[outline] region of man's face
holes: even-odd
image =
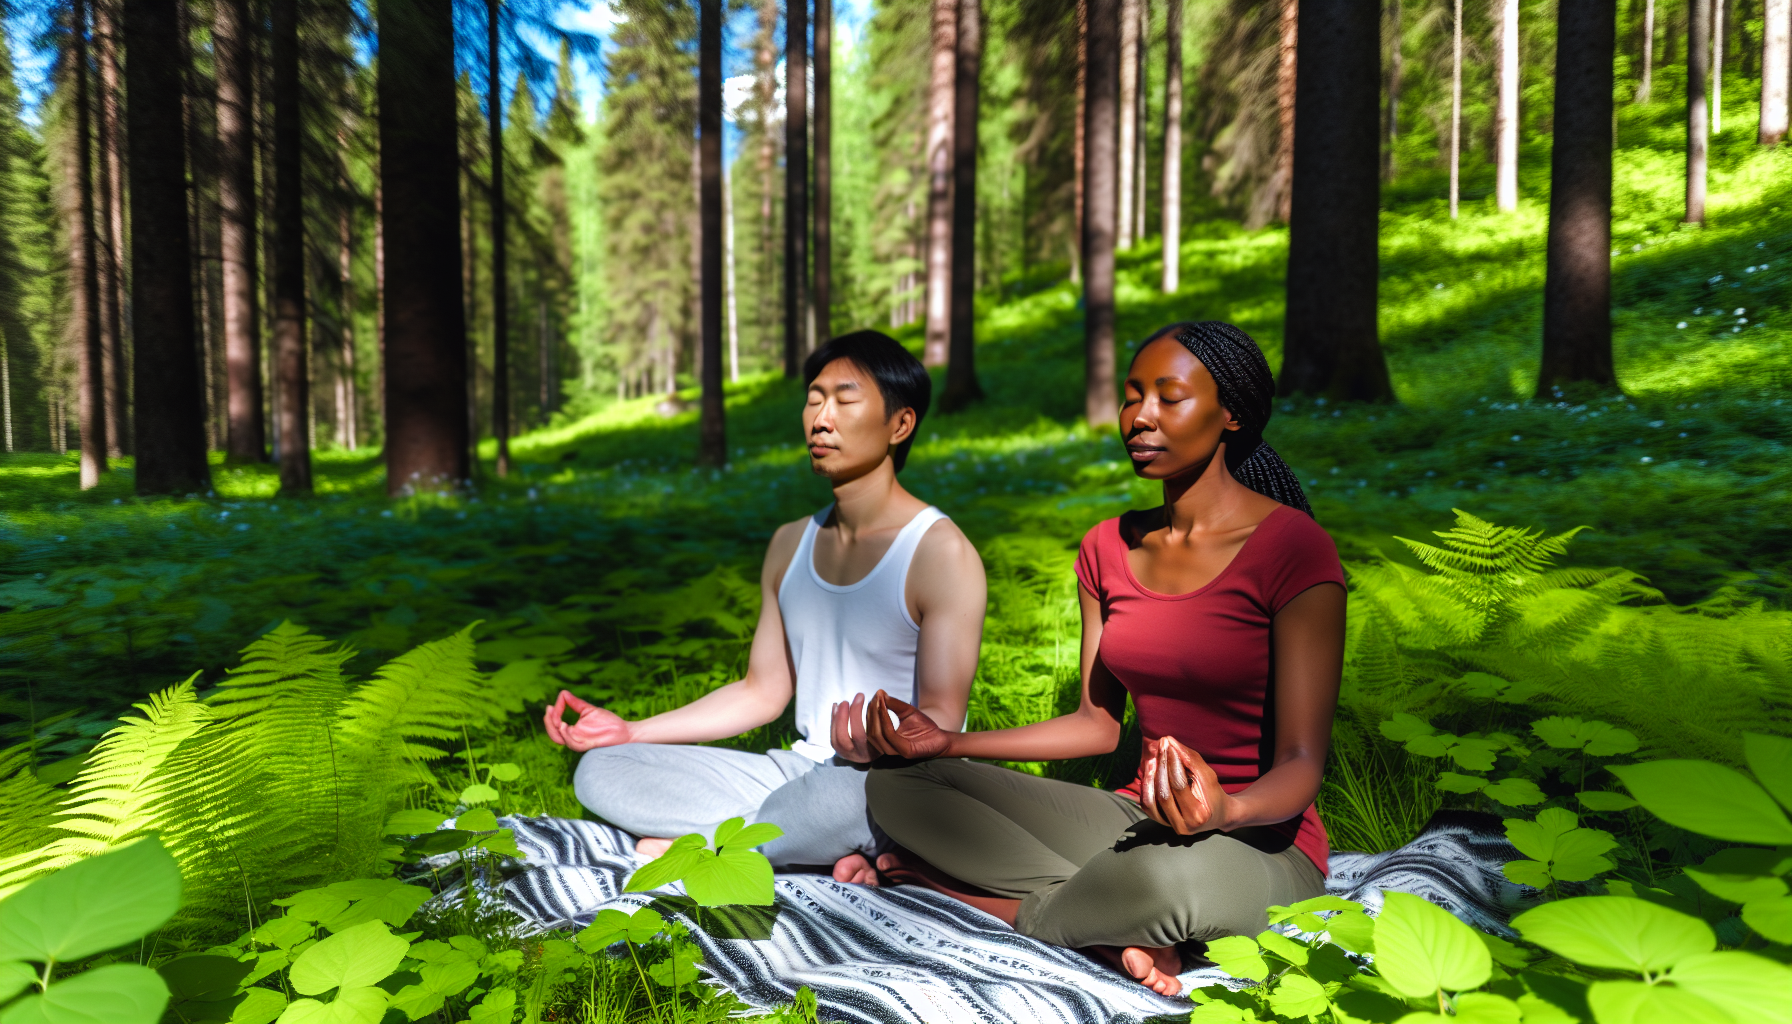
[[[871,471],[891,456],[893,448],[912,433],[916,419],[913,410],[905,408],[887,417],[882,395],[871,375],[848,359],[836,359],[828,364],[809,386],[803,419],[812,472],[838,482],[854,479]]]

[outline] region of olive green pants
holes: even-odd
[[[998,895],[1022,900],[1015,925],[1018,932],[1061,946],[1132,945],[1160,947],[1239,934],[1255,935],[1267,927],[1266,908],[1324,894],[1324,877],[1306,855],[1267,828],[1184,836],[1147,818],[1137,804],[1115,793],[959,759],[943,759],[868,774],[866,793],[873,818],[896,842],[946,873]]]

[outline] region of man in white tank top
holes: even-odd
[[[869,761],[862,734],[862,703],[880,689],[915,705],[945,729],[961,730],[979,654],[987,585],[980,556],[954,523],[903,488],[896,478],[930,400],[931,382],[922,365],[894,340],[877,332],[863,331],[830,340],[806,360],[803,422],[812,471],[831,480],[835,502],[814,515],[785,525],[772,536],[762,568],[762,605],[745,677],[676,710],[630,723],[563,690],[543,718],[551,739],[583,754],[574,785],[582,804],[609,822],[640,837],[638,854],[657,857],[678,835],[712,832],[731,816],[777,824],[786,835],[763,848],[776,868],[831,866],[838,881],[876,884],[873,862],[884,840],[866,812],[862,771],[849,763]],[[777,720],[794,697],[798,742],[762,755],[696,744],[733,737]],[[574,724],[563,721],[569,707],[579,715]]]

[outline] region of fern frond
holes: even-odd
[[[477,730],[502,719],[504,712],[485,675],[475,668],[471,625],[448,637],[419,646],[382,666],[371,680],[357,688],[341,708],[339,732],[346,757],[363,762],[394,753],[409,761],[428,762],[447,755],[461,740],[465,730]]]
[[[65,794],[41,781],[32,768],[32,749],[27,745],[19,745],[0,752],[0,858],[39,849],[58,836],[52,821],[63,804]]]

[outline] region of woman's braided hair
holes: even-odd
[[[1255,341],[1238,327],[1220,321],[1180,322],[1160,330],[1154,337],[1170,336],[1184,346],[1206,367],[1218,386],[1219,402],[1241,426],[1226,437],[1226,465],[1236,479],[1250,489],[1311,515],[1313,511],[1293,471],[1261,436],[1272,414],[1275,383],[1267,362]]]

